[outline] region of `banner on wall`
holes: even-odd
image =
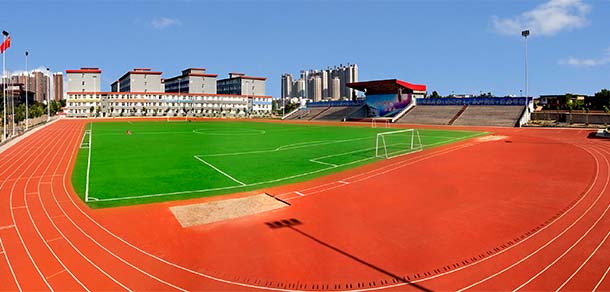
[[[421,105],[500,105],[510,106],[521,105],[525,105],[526,101],[525,97],[474,97],[472,98],[420,98],[416,99],[416,104]]]
[[[399,96],[398,94],[371,94],[366,96],[366,102],[371,112],[374,116],[383,117],[391,117],[395,115],[401,111],[411,103],[412,97],[411,93],[406,93]]]

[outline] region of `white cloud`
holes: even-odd
[[[605,65],[610,63],[610,48],[607,48],[604,52],[603,56],[599,58],[596,59],[592,58],[586,58],[582,59],[578,58],[570,57],[568,59],[560,60],[559,63],[563,65],[567,65],[579,67],[592,67]]]
[[[182,24],[178,19],[166,18],[167,17],[163,17],[152,20],[150,24],[155,28],[158,29],[164,29],[171,26],[178,26]]]
[[[586,16],[590,10],[590,6],[586,4],[581,0],[551,0],[519,15],[511,18],[499,18],[495,16],[492,17],[493,27],[496,32],[507,35],[519,35],[522,30],[526,29],[530,29],[533,35],[537,35],[552,36],[564,30],[569,30],[577,28],[581,28],[589,24]]]

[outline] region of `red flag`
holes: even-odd
[[[4,51],[5,51],[9,48],[11,43],[10,40],[10,35],[0,46],[0,53],[4,53]]]

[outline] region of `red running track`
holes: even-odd
[[[501,290],[610,290],[610,185],[610,141],[586,138],[590,130],[536,129],[485,129],[494,132],[497,140],[474,139],[372,164],[307,182],[263,190],[291,202],[292,206],[245,218],[191,228],[181,228],[169,210],[169,206],[220,199],[213,198],[96,210],[90,210],[77,198],[70,184],[71,172],[86,120],[60,120],[26,138],[0,155],[0,290],[170,290]]]

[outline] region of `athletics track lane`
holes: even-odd
[[[400,270],[411,264],[408,258],[403,258],[393,262],[386,259],[397,256],[392,250],[384,250],[385,246],[392,245],[398,248],[406,248],[399,242],[392,242],[402,236],[407,236],[401,228],[404,222],[392,222],[388,224],[374,211],[378,208],[385,208],[390,211],[387,216],[396,218],[404,210],[391,205],[402,202],[382,199],[378,202],[366,201],[362,194],[362,184],[355,179],[353,185],[345,185],[350,190],[340,188],[318,191],[310,196],[293,200],[293,207],[277,212],[256,216],[247,220],[243,219],[211,226],[181,230],[172,219],[167,210],[168,203],[133,207],[86,211],[108,228],[122,237],[145,249],[161,255],[165,258],[196,270],[216,270],[219,275],[232,278],[236,280],[257,282],[257,273],[263,270],[263,276],[273,275],[278,279],[266,280],[271,281],[291,283],[301,277],[305,280],[310,280],[308,288],[313,288],[316,282],[310,279],[320,279],[327,276],[330,282],[341,283],[340,289],[350,288],[347,283],[353,284],[351,288],[357,288],[357,283],[364,282],[367,276],[376,281],[377,285],[384,284],[380,277],[387,276],[382,273],[365,268],[337,255],[333,252],[290,230],[266,230],[263,223],[267,220],[281,219],[285,216],[299,217],[303,222],[302,226],[297,227],[305,233],[325,240],[329,243],[338,242],[337,246],[344,248],[359,257],[373,260],[370,262],[383,263],[379,266],[389,267],[393,270]],[[75,223],[69,221],[62,223],[60,230],[71,230],[70,233],[81,233],[69,238],[79,238],[79,246],[87,241],[93,242],[92,238],[101,243],[109,250],[128,259],[136,266],[147,270],[151,274],[159,275],[164,271],[169,271],[163,266],[172,266],[136,251],[124,242],[112,236],[81,213],[76,207],[84,207],[79,203],[72,203],[70,199],[71,194],[64,191],[63,181],[51,177],[53,184],[53,191],[51,203],[57,199],[60,210],[64,210],[67,218],[73,218]],[[240,286],[218,286],[200,276],[193,277],[194,273],[174,268],[168,269],[174,273],[166,275],[165,279],[174,283],[179,282],[185,287],[210,289],[214,288],[235,289]],[[453,247],[458,253],[461,246],[452,246],[450,241],[445,246],[439,245],[433,246],[441,241],[432,239],[429,247],[419,239],[414,239],[408,244],[420,244],[424,249],[424,254],[428,252],[435,253],[424,248],[434,248],[443,251],[451,252]],[[484,265],[478,264],[435,279],[442,279],[456,275],[458,281],[453,284],[468,284],[468,278],[464,273]],[[462,222],[455,222],[458,226],[454,233],[447,233],[443,236],[455,239],[464,228],[469,230],[473,223],[463,218]],[[338,235],[333,233],[339,231],[343,232],[345,226],[358,225],[362,228],[381,226],[376,233],[368,230],[362,235],[352,229]],[[122,215],[128,222],[139,217],[138,221],[148,221],[142,218],[150,219],[149,224],[138,223],[128,227],[123,224],[111,218]],[[313,268],[309,267],[304,272],[302,264],[308,264],[305,259],[289,255],[297,252],[311,254],[311,263],[318,265]],[[435,190],[440,194],[446,193],[459,197],[466,195],[452,189],[452,185],[448,183]],[[193,258],[184,258],[184,249],[201,251],[202,246],[211,250]],[[161,289],[158,281],[148,277],[144,277],[139,280],[150,289]],[[567,204],[543,210],[541,215],[533,219],[550,215],[562,207],[566,207],[570,201],[561,201]],[[433,162],[428,165],[424,162],[414,162],[417,167],[429,171],[434,171],[434,163],[440,163],[432,158]],[[144,274],[124,263],[113,262],[109,267],[111,271],[115,267],[120,270],[122,265],[129,267],[126,271],[134,271],[139,274]],[[112,257],[100,247],[92,244],[91,251],[86,253],[92,256],[96,253],[101,253],[107,257]],[[359,238],[369,238],[374,235],[381,236],[380,240],[364,244],[356,244]],[[460,206],[459,214],[454,214],[446,218],[460,218],[456,215],[477,215],[469,213],[468,206]],[[261,266],[256,267],[246,266],[252,257],[260,259]],[[532,223],[531,222],[515,222],[516,227],[514,231],[527,231],[526,225],[520,223]],[[426,235],[424,228],[441,224],[436,221],[423,223],[421,234]],[[568,221],[567,217],[571,212],[582,211],[578,204],[560,220]],[[445,254],[443,257],[435,256],[440,262],[451,262],[453,259]],[[437,289],[433,284],[435,280],[421,282],[424,287]],[[159,223],[164,225],[158,227],[156,232],[149,232],[156,229],[137,229],[141,227],[152,227]],[[242,248],[249,254],[243,255],[234,252],[234,248]],[[475,186],[481,182],[467,180],[460,183]],[[427,214],[423,212],[413,214],[413,218],[425,218]],[[542,232],[538,232],[529,241],[550,232],[546,229]],[[510,224],[503,223],[507,226],[499,226],[497,232],[506,232],[505,227],[511,228]],[[167,242],[159,242],[172,236],[180,238],[179,240]],[[89,276],[96,279],[104,277],[99,271]],[[466,150],[455,150],[461,155],[474,155]],[[600,253],[589,261],[592,266],[596,261],[603,254]],[[409,166],[402,170],[394,170],[400,173],[409,173]],[[460,169],[459,164],[451,165],[449,162],[449,169]],[[146,234],[153,233],[152,239],[149,235],[144,239],[142,230],[147,230]],[[352,279],[345,275],[355,271],[356,276]],[[480,193],[464,199],[479,199]],[[92,236],[87,238],[76,226]],[[478,279],[485,275],[485,269],[481,269]],[[218,260],[232,261],[229,263],[218,264]],[[452,161],[443,155],[443,163]],[[42,193],[49,193],[43,189],[45,184],[40,184]],[[592,202],[582,199],[582,206]],[[63,165],[58,165],[57,173],[62,171]],[[352,239],[341,241],[336,238],[345,237]],[[256,285],[267,285],[265,281],[259,281]],[[296,185],[291,187],[298,188],[310,183]],[[486,238],[491,241],[486,243],[498,243],[492,238]],[[326,258],[330,263],[321,262],[320,258]],[[322,180],[316,183],[319,185],[329,181]],[[361,206],[364,202],[368,203],[367,209]],[[503,225],[502,220],[497,220],[496,224]],[[257,243],[260,239],[266,240],[263,244]],[[437,208],[450,207],[437,204]],[[558,220],[555,224],[567,225]],[[527,201],[532,204],[541,203],[536,201]],[[536,224],[544,221],[531,220]],[[484,234],[478,234],[482,238],[488,237]],[[474,148],[474,153],[483,149]],[[589,185],[583,183],[582,190]],[[202,239],[211,241],[203,244]],[[75,138],[73,143],[78,143],[79,139]],[[491,260],[501,259],[499,255]],[[95,290],[101,287],[90,286]],[[258,247],[262,250],[254,253]],[[331,286],[319,286],[332,289]],[[585,231],[580,227],[575,225],[581,231]],[[497,285],[495,289],[505,286]],[[38,236],[34,234],[32,241]],[[274,287],[278,283],[268,285]],[[561,184],[557,189],[562,190]],[[386,190],[380,186],[379,190]],[[569,188],[565,192],[574,190]],[[589,220],[588,216],[582,220]],[[449,158],[453,155],[448,152]],[[181,242],[186,239],[190,242]],[[591,183],[587,178],[585,182]],[[493,205],[489,200],[487,204]],[[302,270],[294,270],[295,267]],[[413,256],[413,252],[408,255]],[[508,209],[512,212],[517,211]]]

